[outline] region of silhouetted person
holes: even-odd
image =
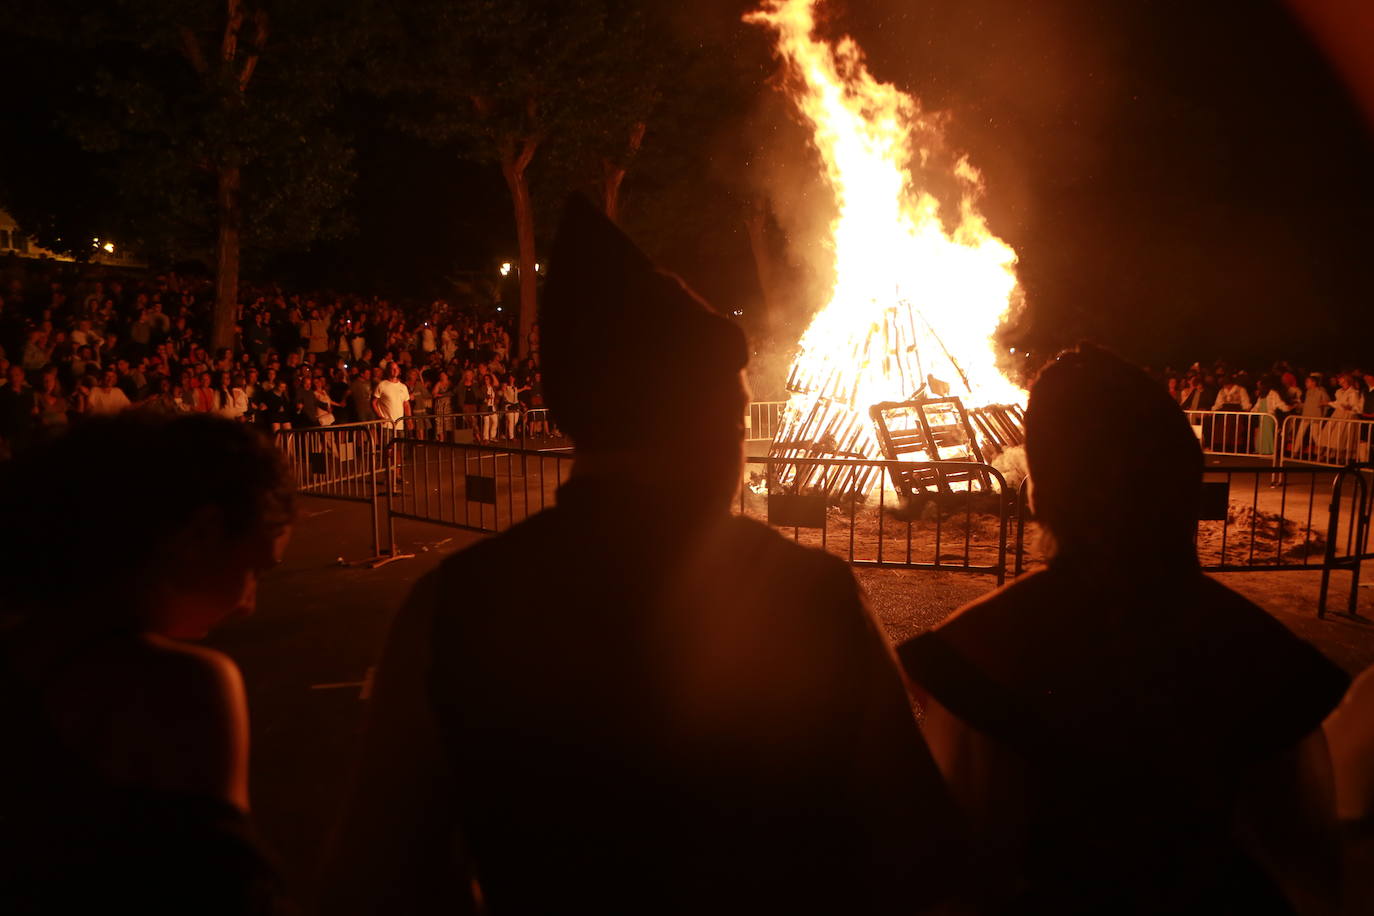
[[[554,508],[450,559],[418,584],[395,623],[378,675],[361,781],[344,838],[324,888],[330,913],[449,912],[473,905],[467,876],[475,875],[490,913],[914,912],[947,889],[960,846],[947,795],[916,726],[893,656],[844,563],[729,513],[742,468],[745,344],[740,332],[649,261],[585,200],[576,199],[561,223],[541,315],[546,396],[557,421],[577,442],[576,465]]]
[[[975,834],[984,909],[997,912],[1070,913],[1287,912],[1290,898],[1319,910],[1333,898],[1337,857],[1328,845],[1329,759],[1319,725],[1343,694],[1345,674],[1254,604],[1201,573],[1193,544],[1204,460],[1186,417],[1142,371],[1103,351],[1085,345],[1046,367],[1031,390],[1026,426],[1032,502],[1051,547],[1049,566],[965,607],[939,627],[904,644],[898,652],[917,689],[928,695],[926,738]]]
[[[223,654],[180,641],[203,636],[228,616],[253,608],[257,573],[277,561],[289,529],[292,496],[281,457],[260,435],[242,424],[207,416],[177,418],[131,413],[88,421],[4,467],[0,481],[0,512],[6,572],[0,579],[0,719],[5,725],[5,750],[0,755],[0,913],[244,914],[270,912],[277,897],[276,882],[248,831],[246,699],[237,667]]]

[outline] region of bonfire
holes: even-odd
[[[1015,251],[990,232],[978,207],[982,178],[966,158],[957,159],[948,177],[960,190],[957,213],[943,212],[936,196],[913,180],[911,163],[931,161],[931,149],[915,139],[938,137],[941,123],[911,95],[874,78],[854,40],[826,41],[816,35],[816,0],[771,0],[745,20],[773,29],[783,72],[782,86],[810,131],[837,208],[828,239],[835,280],[828,299],[802,336],[786,383],[790,398],[769,455],[778,459],[773,479],[797,491],[866,493],[880,478],[877,466],[859,472],[795,459],[890,459],[908,462],[959,461],[971,465],[965,473],[914,468],[890,474],[890,484],[902,494],[992,487],[980,464],[1021,445],[1023,391],[1000,372],[995,333],[1019,299]]]

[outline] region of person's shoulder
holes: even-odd
[[[741,551],[748,555],[771,562],[810,568],[828,572],[842,571],[849,576],[849,565],[837,556],[819,548],[802,545],[760,521],[741,516],[731,516],[725,524],[724,531],[731,549]]]
[[[233,661],[218,651],[145,634],[130,639],[112,640],[65,674],[49,695],[57,707],[72,710],[73,745],[85,746],[115,781],[220,798],[246,806],[246,785],[242,777],[246,759],[247,713],[242,676]],[[88,715],[99,715],[98,729],[81,724]]]
[[[1023,618],[1028,607],[1044,608],[1049,603],[1047,599],[1058,590],[1059,586],[1050,570],[1038,569],[1025,574],[959,607],[934,629],[946,638],[956,639],[967,631],[1006,620],[1017,620]]]
[[[240,702],[243,694],[242,676],[236,664],[226,655],[210,648],[179,642],[152,635],[145,635],[132,645],[124,659],[130,663],[128,671],[130,681],[140,689],[154,694],[153,702],[165,702],[169,707],[188,704],[232,705]]]

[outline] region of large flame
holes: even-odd
[[[745,21],[768,26],[777,33],[776,51],[784,66],[789,95],[811,130],[839,211],[830,228],[835,280],[828,304],[815,316],[801,339],[792,374],[794,393],[788,412],[794,421],[809,414],[819,398],[857,415],[875,403],[909,399],[934,375],[970,406],[1024,402],[1024,393],[999,372],[993,335],[1017,294],[1016,252],[989,231],[977,205],[982,179],[966,159],[960,159],[949,177],[961,192],[957,218],[947,230],[936,196],[913,181],[910,165],[915,157],[925,164],[932,151],[917,147],[913,138],[937,136],[940,128],[912,96],[871,76],[858,45],[848,36],[833,45],[815,36],[815,0],[766,0],[762,8],[748,15]]]

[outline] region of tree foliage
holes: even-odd
[[[333,107],[353,44],[346,24],[359,7],[316,0],[110,0],[96,5],[74,0],[33,2],[5,28],[64,64],[54,94],[53,124],[83,148],[113,194],[123,232],[153,249],[184,255],[206,253],[218,227],[216,175],[228,163],[242,169],[242,238],[245,248],[268,251],[299,245],[341,229],[338,207],[350,177],[351,147],[333,123]],[[74,235],[51,226],[47,234]]]

